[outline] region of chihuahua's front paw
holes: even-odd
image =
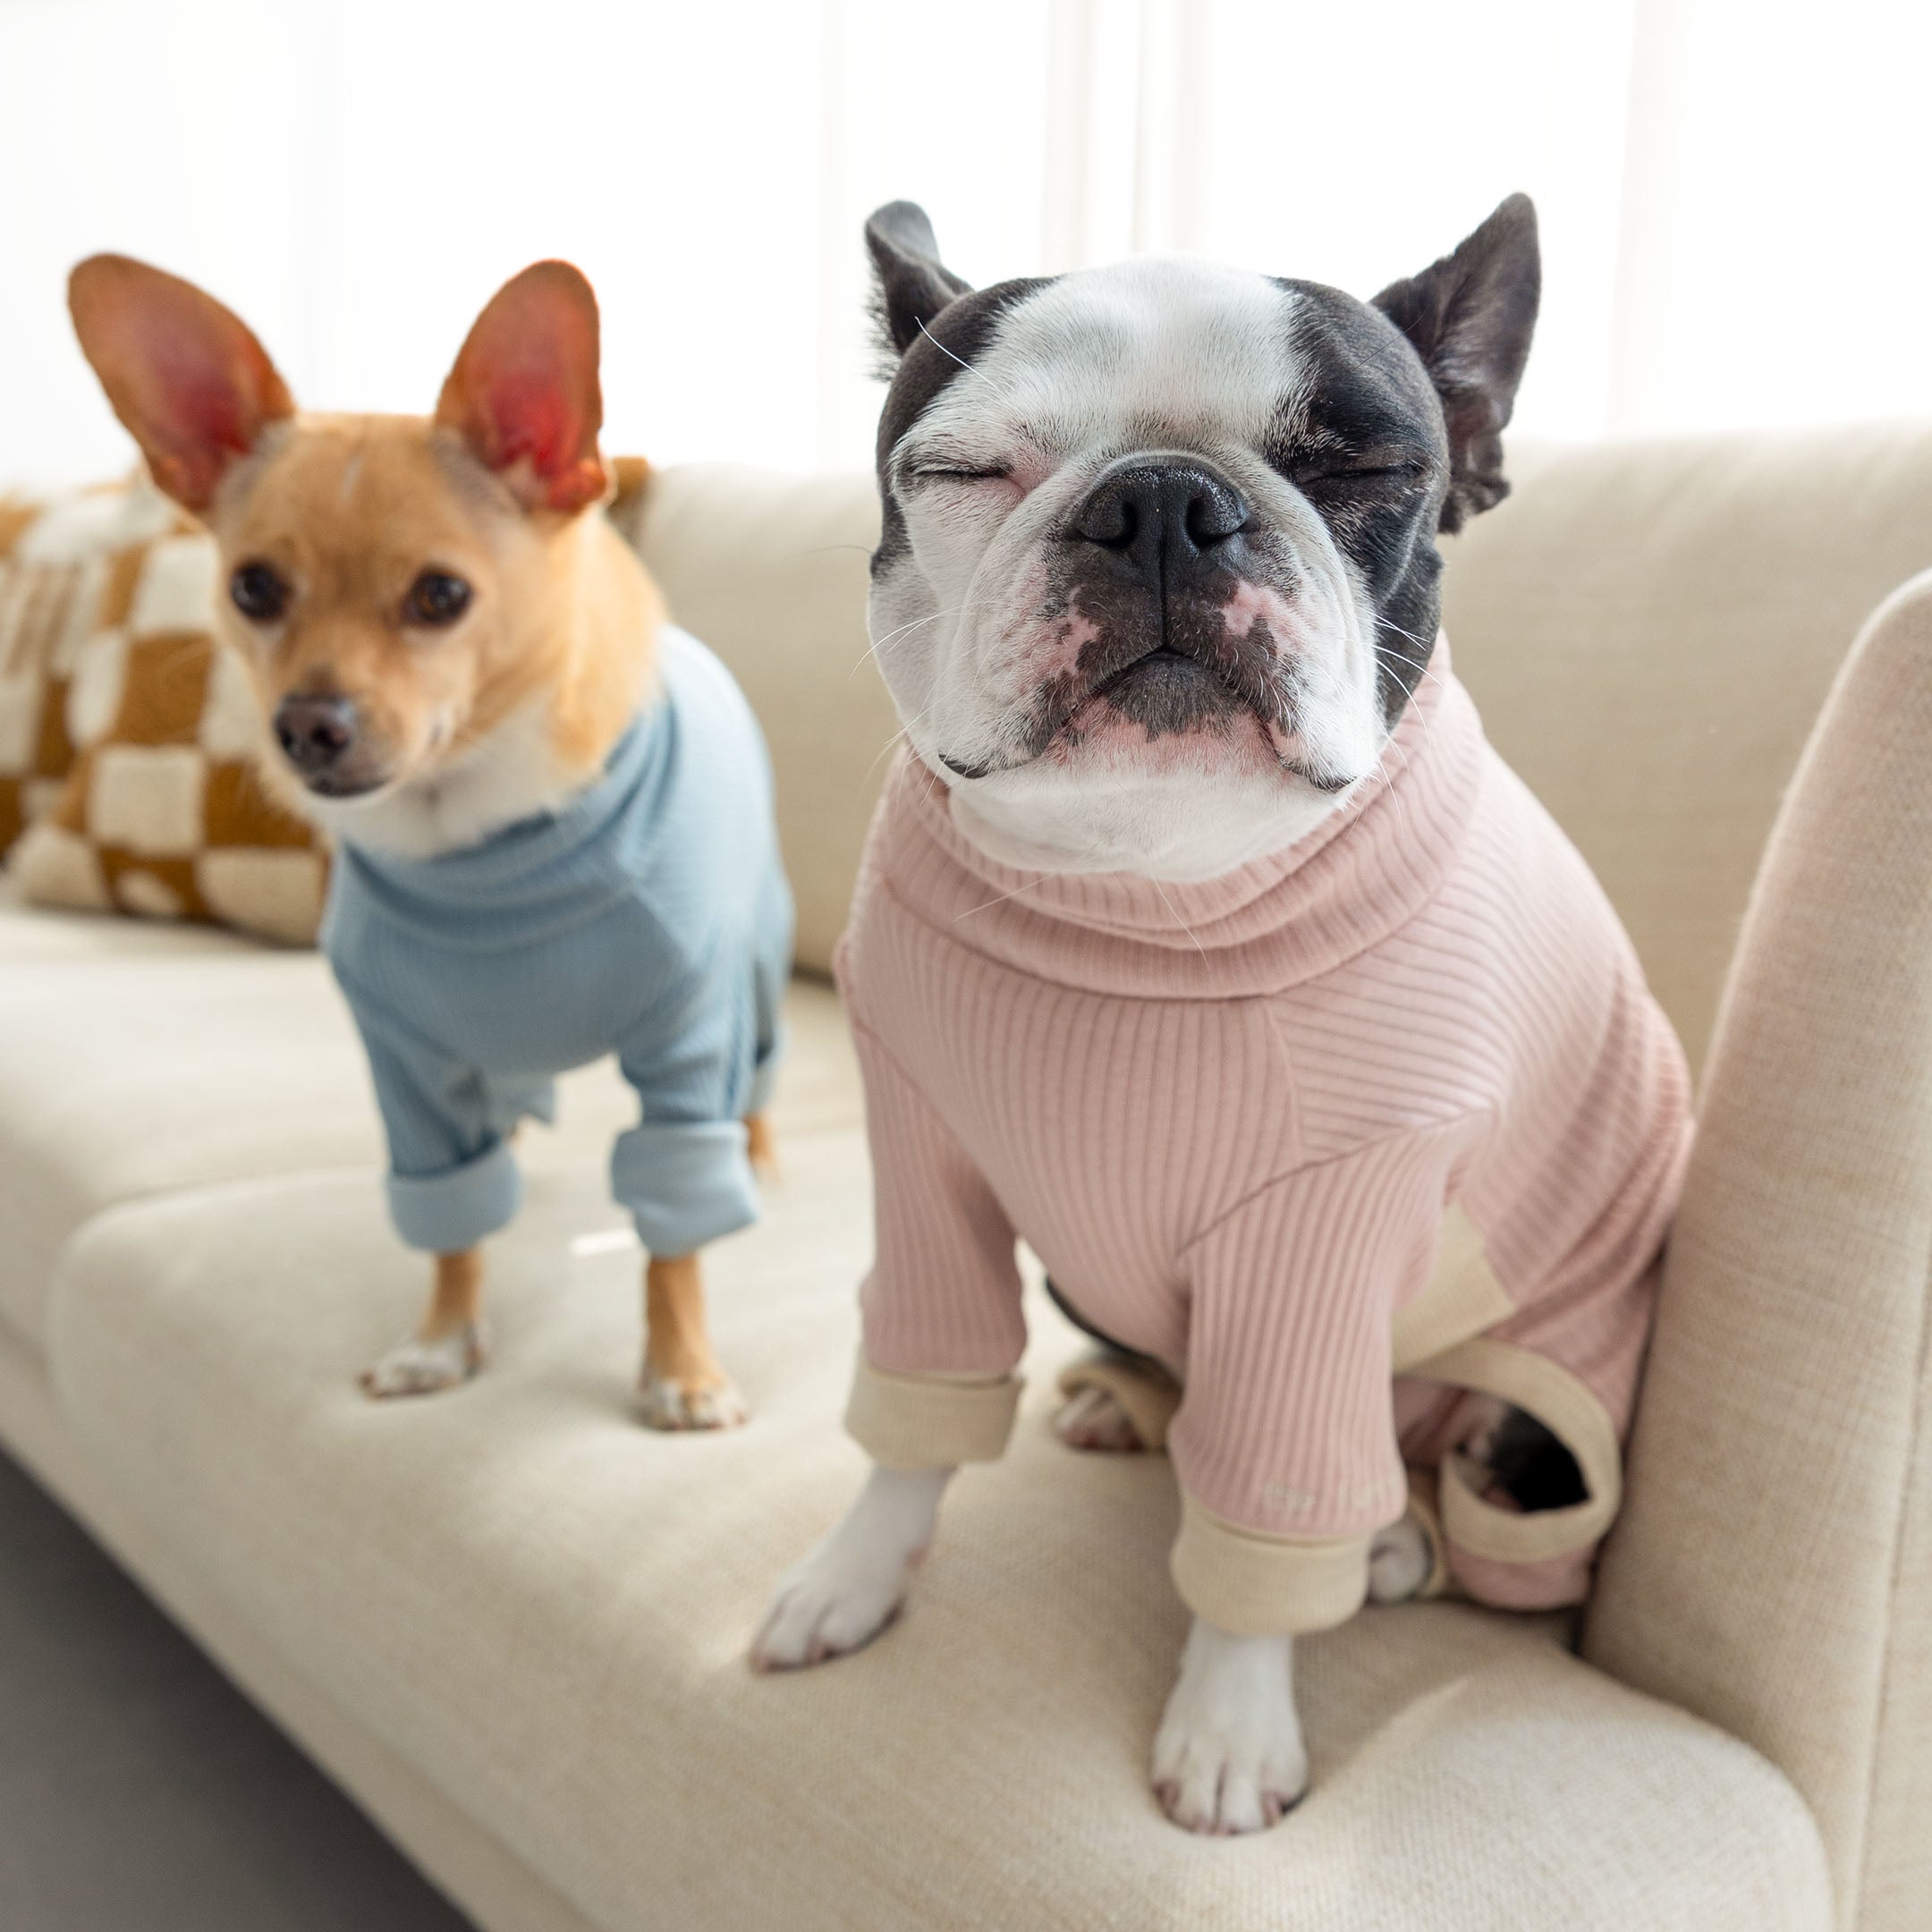
[[[1116,1395],[1108,1390],[1090,1385],[1078,1388],[1055,1414],[1053,1426],[1063,1442],[1077,1449],[1119,1453],[1140,1452],[1145,1445],[1137,1427]]]
[[[413,1336],[388,1351],[358,1377],[361,1387],[373,1399],[434,1393],[472,1378],[484,1363],[487,1351],[487,1334],[481,1322],[470,1322],[433,1336]]]
[[[715,1430],[740,1426],[746,1420],[746,1407],[733,1382],[720,1373],[685,1377],[663,1375],[646,1366],[640,1385],[640,1411],[646,1426],[663,1431]]]
[[[1411,1514],[1376,1533],[1369,1553],[1368,1597],[1380,1606],[1408,1602],[1419,1596],[1435,1569],[1435,1551],[1428,1530]]]
[[[1219,1835],[1250,1833],[1274,1825],[1300,1801],[1308,1785],[1308,1761],[1292,1699],[1290,1639],[1236,1637],[1197,1620],[1189,1635],[1178,1682],[1169,1699],[1153,1751],[1153,1790],[1171,1820],[1193,1832]]]

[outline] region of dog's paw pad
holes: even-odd
[[[1428,1531],[1412,1516],[1408,1516],[1377,1532],[1370,1546],[1368,1593],[1369,1600],[1381,1606],[1407,1602],[1418,1597],[1427,1584],[1435,1566],[1435,1553]]]
[[[1116,1395],[1105,1388],[1090,1385],[1077,1389],[1055,1414],[1053,1426],[1063,1441],[1075,1449],[1118,1453],[1140,1452],[1145,1445],[1138,1430]]]
[[[695,1381],[657,1375],[646,1368],[640,1388],[640,1413],[647,1427],[667,1432],[714,1430],[741,1426],[748,1415],[741,1397],[729,1379],[714,1376]]]
[[[487,1355],[487,1341],[481,1324],[466,1324],[436,1337],[411,1337],[390,1350],[360,1377],[360,1385],[367,1394],[376,1399],[434,1393],[468,1381],[482,1366]]]

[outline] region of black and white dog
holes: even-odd
[[[1335,793],[1367,775],[1420,675],[1437,630],[1441,560],[1434,540],[1506,495],[1500,438],[1527,356],[1540,291],[1534,209],[1516,196],[1445,260],[1366,303],[1322,285],[1161,258],[972,292],[941,265],[923,212],[903,202],[881,209],[868,226],[888,335],[900,355],[877,441],[883,521],[869,615],[881,667],[916,751],[975,784],[961,795],[979,830],[1021,864],[1201,878],[1291,843],[1332,809]],[[1254,605],[1253,644],[1233,669],[1258,706],[1297,722],[1293,775],[1233,758],[1215,780],[1129,757],[1073,767],[1035,758],[1096,683],[1147,656],[1148,623],[1131,544],[1116,548],[1123,592],[1111,613],[1093,576],[1094,547],[1058,541],[1069,513],[1125,519],[1149,467],[1208,540],[1174,586],[1164,648],[1180,662],[1121,685],[1116,708],[1151,732],[1182,729],[1205,707],[1233,706],[1242,694],[1191,666],[1189,630],[1218,652],[1229,595],[1240,589]],[[1072,570],[1079,569],[1088,669],[1041,682],[1041,661],[1065,642],[1038,614],[1066,609]],[[1120,487],[1095,491],[1109,469]]]
[[[1124,871],[1160,880],[1208,880],[1301,839],[1370,775],[1425,671],[1437,632],[1442,563],[1436,540],[1506,494],[1500,441],[1529,351],[1540,287],[1534,212],[1523,197],[1511,198],[1450,255],[1366,303],[1326,286],[1161,258],[974,291],[941,264],[926,216],[907,202],[882,208],[867,226],[894,372],[877,443],[884,531],[872,566],[870,634],[913,752],[950,787],[953,818],[996,860],[1038,872]],[[1201,1829],[1252,1829],[1300,1796],[1307,1769],[1291,1690],[1289,1639],[1239,1637],[1197,1620],[1156,1748],[1155,1779],[1174,1816]],[[753,1651],[770,1668],[817,1662],[872,1638],[899,1605],[951,1472],[876,1470],[853,1511],[784,1581]],[[1412,1595],[1433,1561],[1421,1532],[1406,1521],[1376,1544],[1373,1595]],[[1504,1487],[1540,1455],[1569,1458],[1526,1419],[1498,1410],[1492,1438]],[[1106,1441],[1111,1419],[1080,1401],[1081,1439]],[[1080,758],[1040,755],[1072,734],[1084,741]],[[1224,756],[1199,755],[1222,724]]]

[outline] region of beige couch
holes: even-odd
[[[385,1227],[365,1072],[320,962],[192,932],[0,911],[0,1433],[233,1674],[489,1932],[1227,1927],[1230,1931],[1907,1932],[1932,1916],[1932,1451],[1926,1343],[1932,1234],[1932,584],[1907,590],[1850,647],[1868,611],[1932,557],[1932,433],[1878,429],[1796,438],[1523,456],[1519,495],[1459,543],[1448,600],[1457,660],[1500,743],[1574,833],[1610,887],[1702,1070],[1705,1118],[1636,1444],[1629,1507],[1575,1655],[1555,1625],[1438,1606],[1368,1613],[1298,1654],[1316,1789],[1284,1826],[1246,1842],[1192,1841],[1159,1818],[1144,1765],[1183,1627],[1164,1567],[1175,1504],[1163,1462],[1073,1456],[1047,1434],[1050,1372],[1070,1339],[1040,1310],[1026,1411],[1008,1460],[961,1481],[911,1614],[871,1650],[827,1670],[760,1682],[741,1658],[771,1580],[843,1505],[860,1468],[837,1425],[869,1236],[859,1094],[832,995],[801,980],[778,1117],[785,1173],[764,1225],[716,1253],[716,1323],[755,1419],[725,1439],[653,1436],[631,1421],[638,1263],[603,1190],[603,1154],[624,1097],[602,1072],[567,1082],[561,1130],[530,1145],[528,1209],[496,1248],[498,1358],[476,1385],[424,1403],[368,1404],[352,1377],[412,1314],[420,1271]],[[660,479],[640,537],[680,614],[734,663],[773,737],[806,965],[824,966],[893,724],[860,632],[869,485],[693,469]]]

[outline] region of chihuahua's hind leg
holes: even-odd
[[[360,1379],[364,1391],[374,1398],[427,1394],[460,1384],[476,1374],[487,1356],[487,1339],[480,1312],[483,1275],[482,1252],[476,1248],[436,1257],[432,1297],[417,1333],[384,1354]]]
[[[712,1351],[706,1325],[701,1275],[697,1255],[648,1260],[646,1276],[646,1345],[640,1388],[642,1418],[649,1427],[667,1430],[710,1429],[737,1426],[746,1419],[742,1400]]]

